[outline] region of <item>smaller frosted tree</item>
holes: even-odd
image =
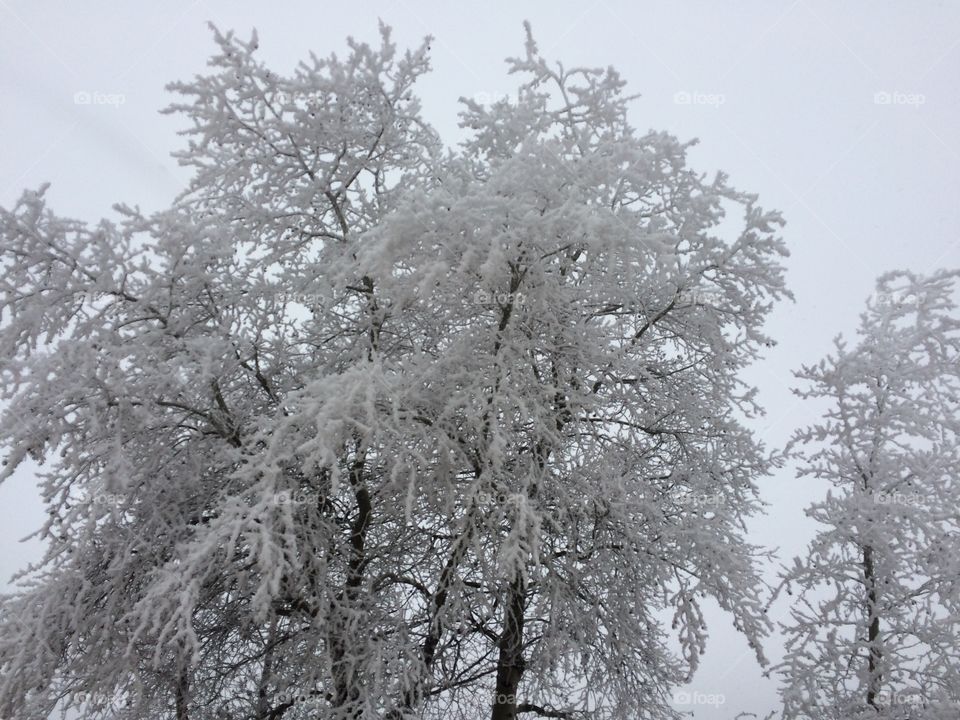
[[[951,298],[958,273],[942,271],[925,278],[906,272],[892,272],[878,279],[877,292],[861,319],[858,344],[852,350],[838,337],[834,354],[796,374],[808,385],[796,394],[829,402],[822,422],[797,432],[793,440],[800,448],[800,475],[824,479],[833,484],[825,499],[812,505],[806,513],[821,525],[804,558],[797,558],[784,575],[782,588],[798,590],[785,631],[787,639],[785,660],[776,668],[783,680],[784,717],[847,720],[866,718],[929,720],[960,717],[960,487],[957,482],[960,384],[960,327]]]

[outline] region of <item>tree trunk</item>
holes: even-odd
[[[497,667],[496,688],[492,706],[491,720],[515,720],[517,713],[517,693],[524,670],[523,645],[523,637],[526,602],[526,583],[519,573],[510,586],[505,610],[504,625],[499,644],[499,654]]]
[[[332,606],[329,638],[334,691],[333,702],[337,718],[356,720],[362,716],[361,698],[362,694],[355,668],[350,657],[351,635],[354,631],[350,620],[360,599],[367,559],[366,554],[366,536],[373,514],[371,496],[363,480],[365,453],[359,451],[350,471],[350,483],[353,488],[357,509],[357,516],[351,526],[350,539],[350,558],[348,562],[345,586]]]
[[[882,651],[879,645],[880,623],[877,605],[878,601],[873,552],[872,546],[866,545],[863,550],[863,563],[865,582],[867,590],[868,628],[868,670],[869,674],[867,687],[866,700],[868,705],[875,707],[880,690],[882,678],[879,668],[882,657]]]
[[[257,718],[267,718],[271,710],[269,692],[273,670],[273,660],[274,644],[276,639],[278,618],[274,616],[271,620],[268,633],[265,652],[258,685],[257,700]]]
[[[176,720],[189,720],[188,713],[188,702],[189,680],[186,664],[184,663],[178,674],[175,697],[175,704]]]

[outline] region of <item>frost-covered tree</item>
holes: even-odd
[[[800,475],[826,479],[832,486],[825,499],[811,506],[806,513],[821,525],[804,558],[796,558],[783,576],[787,589],[796,588],[786,632],[788,653],[780,666],[785,717],[838,720],[865,718],[943,720],[960,716],[960,485],[956,476],[960,461],[960,325],[953,301],[958,273],[942,271],[924,278],[907,272],[890,273],[878,279],[877,292],[861,318],[857,346],[850,348],[839,338],[834,353],[816,365],[802,368],[797,376],[807,383],[797,394],[827,403],[823,421],[796,434],[802,460]]]
[[[767,628],[755,566],[761,551],[744,540],[744,520],[759,507],[755,484],[772,462],[743,423],[760,409],[738,373],[768,341],[760,327],[773,301],[783,296],[779,215],[758,209],[754,198],[686,169],[686,145],[663,133],[637,134],[628,124],[623,82],[614,71],[548,66],[527,33],[526,53],[509,67],[525,77],[515,97],[486,107],[465,100],[466,143],[447,153],[421,117],[411,86],[427,68],[426,47],[400,56],[384,30],[379,50],[354,42],[346,59],[311,60],[290,77],[278,76],[255,61],[256,42],[219,34],[213,73],[172,87],[185,98],[171,109],[190,118],[189,145],[178,157],[196,171],[190,188],[169,210],[149,216],[121,205],[121,221],[93,226],[55,216],[35,191],[0,216],[2,379],[8,406],[0,430],[9,450],[6,475],[27,457],[51,462],[39,477],[50,516],[42,531],[50,550],[2,606],[0,713],[42,719],[56,706],[81,706],[88,717],[265,720],[515,716],[669,718],[669,688],[694,670],[707,642],[701,598],[715,598],[756,649]],[[717,230],[727,211],[740,209],[744,226],[728,239]],[[660,626],[664,609],[674,612],[673,630]]]

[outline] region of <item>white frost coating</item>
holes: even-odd
[[[121,207],[122,222],[90,228],[47,211],[41,189],[0,214],[0,331],[8,473],[26,456],[51,460],[41,484],[49,510],[47,556],[2,606],[0,714],[44,719],[55,705],[81,705],[90,718],[377,718],[474,716],[543,708],[578,716],[669,719],[669,690],[695,669],[707,642],[700,600],[712,595],[756,650],[767,629],[756,566],[764,553],[744,540],[744,519],[759,508],[755,483],[774,463],[740,420],[760,411],[738,373],[768,341],[761,326],[772,303],[783,296],[779,219],[717,177],[709,181],[685,167],[686,145],[664,133],[637,134],[627,123],[623,82],[614,71],[547,65],[528,34],[525,57],[509,62],[522,81],[515,100],[484,107],[466,100],[462,118],[472,137],[449,154],[422,120],[411,85],[427,69],[426,46],[401,55],[383,27],[380,48],[352,42],[348,57],[306,61],[291,77],[278,76],[256,61],[255,45],[218,32],[212,73],[172,87],[183,99],[171,108],[193,122],[180,161],[196,170],[191,187],[170,210],[148,217]],[[743,230],[729,239],[715,234],[725,205],[743,209]],[[665,607],[676,613],[673,630],[657,623]],[[667,650],[673,631],[682,643],[682,658]]]

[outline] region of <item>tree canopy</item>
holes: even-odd
[[[42,719],[57,707],[79,707],[87,718],[266,719],[518,716],[670,718],[669,692],[695,669],[706,644],[702,599],[716,600],[757,651],[768,628],[757,565],[765,552],[746,541],[744,521],[760,507],[756,483],[775,463],[746,425],[760,409],[740,372],[769,342],[761,327],[774,302],[784,296],[780,215],[760,209],[754,197],[686,167],[687,144],[663,132],[637,133],[628,122],[623,80],[611,69],[569,68],[544,60],[531,36],[508,70],[521,77],[516,96],[487,105],[465,100],[461,121],[470,139],[448,149],[423,118],[414,83],[428,68],[428,44],[401,54],[383,26],[379,47],[351,41],[346,57],[311,58],[285,77],[257,61],[257,42],[218,32],[210,73],[170,86],[181,98],[168,109],[190,121],[180,162],[194,170],[190,188],[165,211],[147,215],[128,205],[95,226],[53,214],[40,187],[0,214],[0,344],[6,477],[28,456],[41,463],[47,553],[2,603],[0,713]],[[730,213],[742,220],[732,235],[719,227]]]

